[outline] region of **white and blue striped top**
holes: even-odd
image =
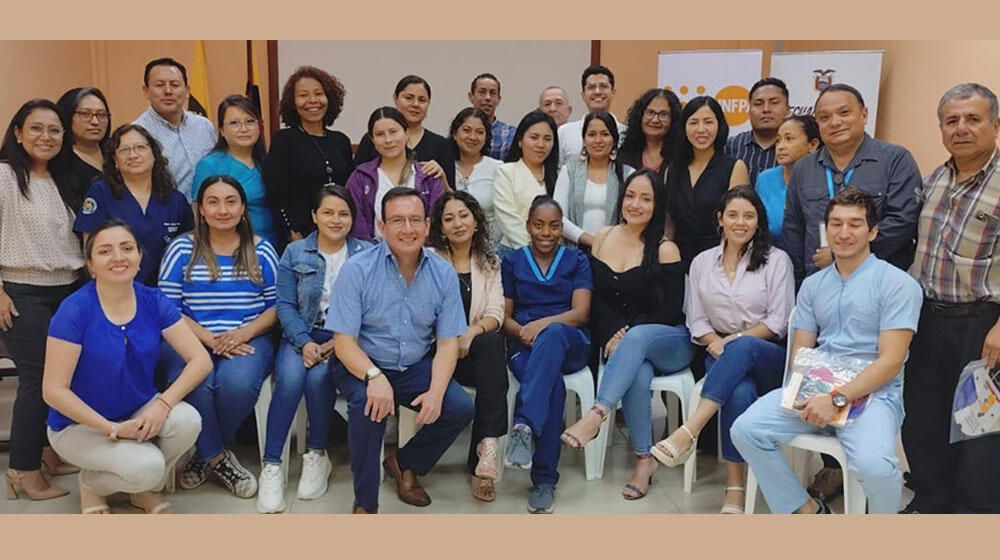
[[[263,285],[254,284],[244,275],[233,277],[234,257],[224,255],[216,255],[221,274],[216,281],[211,280],[208,268],[203,262],[196,263],[191,272],[190,280],[185,279],[185,272],[193,251],[193,241],[189,234],[177,237],[167,248],[162,261],[158,285],[167,298],[175,304],[183,314],[194,320],[211,332],[218,333],[238,328],[252,321],[276,303],[276,280],[278,257],[274,247],[265,239],[260,239],[255,246],[261,268]]]

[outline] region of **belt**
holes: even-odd
[[[961,303],[945,302],[928,299],[925,299],[924,306],[928,311],[936,315],[946,317],[955,317],[966,316],[985,312],[996,311],[1000,304],[989,301],[980,301]]]

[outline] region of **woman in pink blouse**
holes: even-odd
[[[772,246],[765,208],[757,193],[750,186],[740,186],[726,192],[719,203],[716,216],[722,233],[722,243],[697,255],[693,260],[689,272],[689,285],[686,291],[687,326],[695,343],[707,347],[706,374],[698,406],[681,427],[651,450],[654,456],[668,467],[683,464],[694,450],[698,434],[721,407],[722,454],[727,464],[727,481],[722,513],[742,513],[745,498],[744,481],[745,472],[743,459],[733,445],[729,433],[734,420],[755,401],[757,396],[780,386],[782,381],[785,350],[777,342],[787,334],[787,320],[794,302],[794,282],[791,261],[784,252]]]

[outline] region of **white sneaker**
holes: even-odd
[[[265,463],[259,478],[259,485],[256,506],[257,511],[261,513],[277,513],[283,511],[286,507],[284,499],[283,476],[281,465],[268,463]]]
[[[332,468],[331,462],[326,454],[311,450],[303,455],[303,466],[297,492],[298,498],[302,500],[312,500],[320,497],[325,494],[328,488],[328,481]]]

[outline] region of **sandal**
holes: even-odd
[[[660,441],[650,450],[652,455],[667,467],[674,467],[685,463],[687,460],[696,449],[697,438],[686,426],[682,424],[679,429],[684,431],[690,439],[690,444],[683,452],[679,451],[675,445],[668,438]]]
[[[41,470],[43,474],[52,477],[61,476],[78,473],[80,469],[79,467],[68,463],[62,460],[52,447],[47,446],[43,448],[41,459]]]
[[[143,492],[129,495],[130,503],[133,507],[141,510],[147,514],[173,513],[172,507],[170,502],[163,500],[161,494],[154,492]]]
[[[560,437],[561,441],[565,443],[575,450],[582,450],[584,446],[597,436],[603,424],[608,419],[608,413],[604,411],[598,406],[594,404],[587,413],[593,412],[598,415],[601,419],[593,433],[587,435],[571,433],[584,422],[585,418],[584,416],[572,426],[564,431]]]
[[[473,497],[484,502],[494,502],[496,495],[494,480],[478,476],[473,476],[471,480],[471,492]]]
[[[632,501],[638,500],[643,498],[648,494],[653,478],[652,474],[659,468],[659,463],[654,461],[654,468],[649,477],[647,485],[645,490],[640,489],[636,485],[629,483],[625,483],[622,495],[625,500]],[[651,454],[641,455],[637,454],[635,458],[639,461],[652,458]],[[626,491],[630,491],[632,493],[626,493]]]
[[[475,477],[494,481],[498,478],[497,461],[497,438],[491,437],[484,437],[477,445],[476,451],[479,460],[474,470]]]
[[[95,491],[80,483],[79,489],[82,514],[110,514],[111,510],[107,502],[106,497],[98,495]]]
[[[745,507],[730,503],[724,503],[720,511],[721,514],[745,514]],[[744,492],[744,502],[746,489],[742,486],[725,486],[725,494],[731,491],[736,492]]]

